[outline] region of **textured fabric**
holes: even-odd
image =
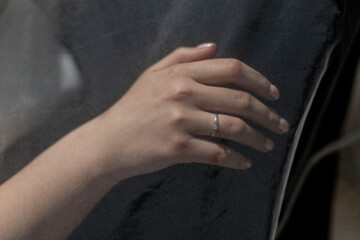
[[[288,134],[279,136],[255,125],[261,131],[274,139],[275,148],[272,152],[263,154],[227,141],[225,143],[241,152],[252,160],[252,168],[242,171],[201,164],[179,164],[154,173],[135,177],[121,182],[103,199],[68,239],[268,239],[273,226],[272,222],[275,200],[279,193],[279,186],[285,161],[294,138],[295,131],[319,79],[317,73],[325,68],[324,60],[329,46],[335,42],[336,36],[334,31],[340,12],[334,0],[302,1],[226,0],[62,0],[59,10],[59,36],[76,63],[82,78],[82,88],[75,100],[71,100],[56,108],[43,124],[11,146],[3,156],[7,159],[25,154],[29,160],[74,127],[99,114],[118,100],[146,68],[179,46],[194,46],[200,43],[212,41],[218,44],[217,57],[229,57],[239,59],[262,73],[279,88],[282,97],[276,102],[264,102],[290,121],[291,129]]]

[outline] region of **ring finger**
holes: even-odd
[[[287,121],[271,110],[256,98],[247,92],[236,90],[219,87],[207,86],[202,86],[199,89],[199,93],[196,97],[195,102],[201,109],[206,111],[221,112],[228,114],[232,114],[243,117],[272,131],[278,133],[283,133],[287,131],[289,127]]]
[[[223,114],[217,114],[218,122],[216,131],[213,131],[215,120],[215,114],[201,111],[197,111],[193,116],[193,120],[191,125],[189,127],[191,134],[201,136],[210,136],[215,133],[214,137],[219,138],[230,140],[237,142],[241,144],[262,152],[267,152],[273,149],[274,145],[273,141],[265,136],[261,133],[255,129],[251,127],[245,122],[239,118]]]

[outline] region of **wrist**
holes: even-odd
[[[118,149],[124,149],[123,138],[122,134],[114,134],[114,132],[123,132],[114,125],[106,113],[99,116],[82,126],[84,133],[89,136],[87,137],[89,151],[92,151],[92,156],[89,160],[93,170],[93,174],[95,178],[110,180],[114,186],[116,184],[120,181],[136,175],[137,174],[130,170],[131,166],[128,166],[125,160],[124,151]]]
[[[107,144],[103,128],[96,119],[90,121],[85,123],[65,136],[38,157],[45,159],[56,158],[55,162],[59,162],[60,166],[66,171],[66,169],[70,169],[73,174],[69,175],[77,175],[77,178],[85,184],[103,183],[114,185],[118,182],[112,178],[111,166],[109,166],[111,163]]]

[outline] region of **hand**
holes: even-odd
[[[107,156],[105,165],[113,171],[124,169],[132,175],[148,173],[179,163],[199,162],[238,169],[250,168],[251,162],[242,155],[226,146],[199,138],[199,136],[211,136],[214,120],[214,112],[218,112],[219,128],[215,137],[234,141],[265,153],[273,149],[273,141],[245,123],[242,118],[249,120],[279,134],[286,132],[289,128],[289,124],[248,92],[221,87],[226,84],[234,84],[266,100],[276,100],[280,97],[278,89],[259,73],[237,59],[210,59],[216,52],[216,44],[205,44],[195,48],[179,48],[145,71],[122,98],[113,106],[98,118],[101,125]]]

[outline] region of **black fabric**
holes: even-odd
[[[303,131],[303,136],[299,143],[298,150],[299,153],[295,157],[287,187],[283,205],[285,207],[293,192],[294,186],[311,155],[327,144],[339,138],[342,130],[342,124],[346,115],[348,103],[350,96],[357,63],[360,56],[360,47],[358,43],[360,42],[360,1],[339,1],[342,9],[342,14],[341,39],[333,55],[328,69],[323,79],[313,104],[312,104],[308,119]],[[305,239],[310,232],[313,239],[328,239],[330,232],[330,221],[334,189],[334,180],[336,179],[338,159],[338,155],[332,155],[323,160],[322,163],[313,170],[302,190],[286,227],[279,239]]]
[[[183,164],[174,166],[155,173],[132,178],[119,183],[99,204],[69,239],[267,239],[270,232],[273,203],[278,190],[280,175],[298,124],[317,80],[314,73],[324,68],[323,59],[328,48],[336,39],[334,31],[340,11],[333,0],[305,1],[268,1],[264,0],[232,1],[213,0],[207,1],[195,0],[168,1],[124,0],[81,0],[62,2],[61,14],[63,42],[75,57],[86,84],[82,108],[79,113],[84,119],[96,116],[122,96],[143,70],[175,48],[182,46],[191,46],[210,41],[216,42],[219,47],[216,57],[227,57],[238,58],[267,76],[280,89],[281,99],[275,103],[265,102],[288,120],[292,126],[289,135],[278,136],[256,126],[260,130],[275,140],[274,152],[262,154],[229,142],[227,144],[242,152],[253,161],[251,169],[239,171],[202,164]]]

